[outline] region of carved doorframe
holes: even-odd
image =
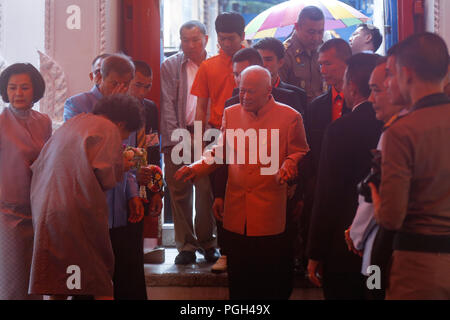
[[[40,63],[40,70],[46,82],[46,92],[40,104],[40,111],[49,115],[56,127],[63,123],[63,114],[64,104],[69,95],[69,87],[67,75],[65,71],[55,58],[55,29],[62,26],[57,26],[55,22],[55,5],[57,0],[45,0],[45,52],[39,51]],[[100,54],[106,52],[107,42],[107,0],[88,0],[95,3],[96,21],[97,21],[94,34],[95,40],[94,51]]]

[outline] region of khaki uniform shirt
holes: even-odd
[[[384,135],[382,150],[382,181],[380,191],[381,205],[378,217],[380,224],[389,229],[399,230],[409,233],[416,233],[428,235],[450,235],[450,145],[449,141],[450,133],[450,103],[437,106],[416,110],[407,116],[397,121]]]
[[[279,73],[282,81],[299,87],[305,90],[308,98],[308,103],[316,97],[326,92],[328,88],[324,82],[320,73],[320,67],[318,61],[318,52],[316,51],[312,52],[311,55],[305,50],[295,34],[290,39],[286,40],[285,45],[286,49],[285,62]]]

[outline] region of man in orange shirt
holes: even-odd
[[[306,140],[302,119],[299,113],[288,106],[276,103],[271,94],[272,87],[270,72],[259,66],[252,66],[242,71],[240,85],[240,103],[225,109],[218,145],[213,150],[214,157],[220,161],[211,163],[207,154],[199,161],[189,166],[185,166],[178,170],[174,177],[178,180],[186,181],[206,175],[215,170],[225,159],[228,166],[228,175],[223,216],[223,224],[226,234],[226,243],[228,258],[228,274],[230,299],[289,299],[291,283],[288,244],[289,239],[286,235],[286,216],[287,182],[296,176],[298,162],[309,150]],[[264,158],[264,149],[271,150],[272,159],[267,162]],[[237,158],[247,159],[243,165],[236,161],[233,149],[237,151]],[[240,145],[239,141],[249,141]]]
[[[235,53],[243,47],[242,44],[244,37],[245,22],[242,16],[237,13],[230,13],[226,12],[217,17],[215,24],[220,50],[219,54],[204,61],[200,66],[193,84],[191,91],[192,94],[198,97],[197,102],[195,121],[202,121],[204,129],[208,125],[220,129],[224,107],[226,100],[232,97],[232,92],[236,84],[233,76],[232,63],[232,58]],[[210,101],[210,114],[207,118],[208,105]]]
[[[245,22],[243,18],[240,14],[232,12],[226,12],[221,14],[216,18],[215,25],[220,49],[219,54],[203,61],[199,68],[191,90],[192,95],[197,96],[197,101],[195,121],[202,121],[202,128],[211,127],[220,129],[222,123],[222,119],[225,103],[231,97],[236,84],[234,79],[233,70],[232,58],[236,52],[243,48]],[[223,250],[223,244],[222,227],[220,223],[217,224],[217,240],[220,247],[222,256],[212,270],[218,267],[221,271],[226,269],[226,255]]]

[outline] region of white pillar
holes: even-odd
[[[40,69],[46,82],[46,94],[39,104],[39,110],[49,115],[53,121],[57,123],[62,121],[64,101],[70,96],[89,90],[92,86],[88,76],[91,66],[92,59],[99,54],[107,52],[112,53],[117,52],[121,45],[121,0],[0,0],[0,68],[3,60],[8,64],[19,62],[28,62]]]

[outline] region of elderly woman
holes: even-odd
[[[28,289],[33,246],[33,230],[30,203],[30,189],[32,173],[30,167],[37,158],[42,148],[51,135],[52,129],[49,117],[32,109],[33,105],[42,98],[45,90],[45,83],[39,71],[30,64],[17,63],[4,70],[0,76],[0,92],[4,101],[11,104],[0,115],[0,300],[12,299],[17,300],[40,298],[28,295]]]

